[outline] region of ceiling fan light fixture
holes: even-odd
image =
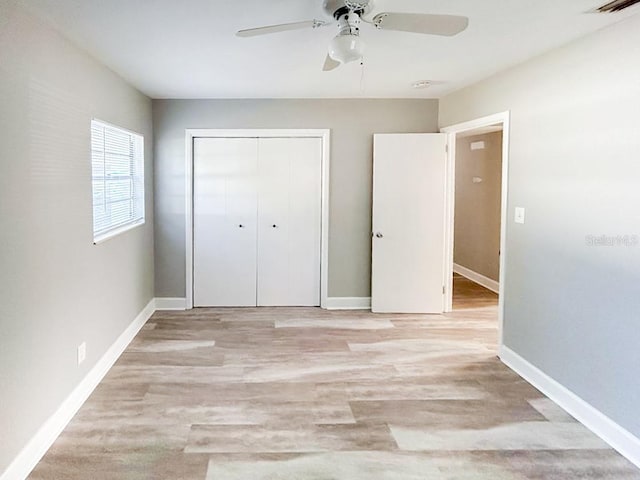
[[[336,61],[344,64],[360,60],[364,56],[365,45],[363,40],[359,36],[351,34],[339,35],[332,40],[329,46],[329,56]]]

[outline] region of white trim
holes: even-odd
[[[327,308],[328,294],[328,262],[329,223],[330,163],[330,129],[189,129],[185,129],[185,203],[186,256],[186,296],[185,309],[193,308],[193,139],[206,137],[215,138],[321,138],[323,142],[322,169],[322,214],[321,237],[321,290],[320,295],[322,308]]]
[[[499,293],[499,282],[491,279],[485,276],[460,265],[454,263],[453,268],[453,272],[457,273],[470,280],[494,292],[495,293]]]
[[[322,164],[322,191],[321,196],[322,208],[321,231],[321,307],[327,309],[328,293],[328,286],[329,246],[330,205],[330,167],[331,137],[329,129],[316,131],[322,134],[323,145]]]
[[[145,218],[139,220],[131,222],[119,227],[112,229],[107,232],[102,234],[94,237],[93,245],[98,245],[103,243],[117,236],[126,232],[137,228],[141,226],[145,225]]]
[[[323,307],[329,310],[371,310],[371,297],[329,297],[327,300],[326,307]]]
[[[444,275],[443,284],[445,288],[444,303],[444,313],[450,313],[453,309],[453,273],[455,218],[455,193],[456,157],[456,134],[449,134],[447,153],[447,168],[445,184],[445,230]]]
[[[46,421],[0,477],[0,480],[13,480],[26,478],[35,467],[77,412],[101,381],[142,327],[155,311],[155,299],[152,299],[82,380],[52,416]]]
[[[185,155],[185,231],[186,235],[185,244],[185,260],[186,264],[185,273],[185,292],[186,296],[185,309],[193,309],[193,211],[193,143],[198,131],[186,129],[185,134],[185,144],[186,148]]]
[[[186,310],[186,298],[166,298],[162,297],[155,299],[155,310],[157,311],[178,310]]]
[[[500,348],[500,360],[506,365],[556,403],[636,466],[640,467],[640,439],[635,436],[578,396],[507,347],[503,345]]]
[[[510,112],[508,111],[443,128],[440,131],[450,135],[449,144],[447,183],[447,206],[446,210],[447,220],[445,239],[445,273],[444,284],[446,289],[445,302],[445,312],[451,312],[453,304],[453,269],[454,257],[453,253],[455,216],[455,175],[456,141],[457,134],[501,123],[503,128],[502,179],[500,261],[498,320],[498,330],[499,338],[498,345],[502,346],[504,342],[503,332],[504,328],[504,292],[506,280],[507,235],[508,217],[509,171],[510,137]]]
[[[124,132],[132,135],[136,135],[144,138],[143,134],[137,131],[130,129],[108,122],[102,120],[94,117],[92,117],[91,121],[94,122],[98,123],[104,126],[114,129],[120,130]]]

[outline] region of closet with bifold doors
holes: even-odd
[[[206,137],[193,139],[193,298],[195,307],[320,306],[322,215],[322,139],[313,137],[277,138],[231,138]]]

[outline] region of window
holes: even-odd
[[[144,223],[144,140],[142,136],[98,121],[93,120],[91,124],[91,142],[93,205],[93,222],[94,244]]]

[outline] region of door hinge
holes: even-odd
[[[446,294],[446,288],[444,285],[442,288],[442,293],[443,295]]]
[[[445,146],[445,152],[448,153],[449,153],[449,146],[447,143]]]

